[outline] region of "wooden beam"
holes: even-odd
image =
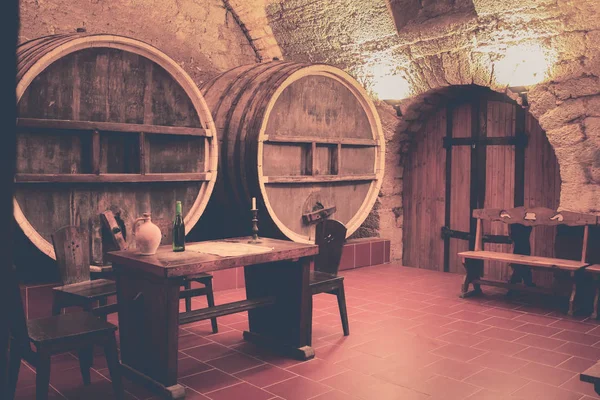
[[[359,181],[372,181],[376,179],[376,174],[365,174],[363,175],[313,175],[315,176],[307,175],[285,176],[269,176],[263,178],[265,184],[292,183],[296,183],[300,184],[305,183],[334,182]]]
[[[169,126],[108,122],[96,121],[81,121],[26,118],[17,118],[17,128],[52,129],[63,130],[106,131],[138,134],[141,132],[148,134],[167,134],[189,136],[199,136],[206,137],[211,136],[209,132],[202,128]]]
[[[157,173],[141,175],[142,174],[75,174],[29,174],[19,173],[15,175],[15,183],[125,183],[148,182],[164,182],[209,181],[211,178],[211,173]]]
[[[194,322],[227,315],[237,313],[275,304],[275,297],[265,297],[256,299],[239,301],[192,311],[180,313],[179,316],[179,324],[186,324]]]
[[[302,143],[309,144],[313,143],[320,144],[338,144],[350,146],[360,146],[373,147],[377,146],[377,142],[373,139],[351,138],[323,138],[303,136],[293,136],[273,135],[269,135],[264,138],[264,142],[277,143]]]

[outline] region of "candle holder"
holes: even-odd
[[[252,239],[247,242],[253,244],[261,243],[258,236],[258,219],[257,217],[258,209],[254,208],[255,209],[251,209],[252,215]]]

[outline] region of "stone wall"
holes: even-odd
[[[402,252],[402,156],[410,148],[411,138],[420,131],[419,119],[434,106],[437,94],[448,86],[475,84],[505,93],[508,86],[527,85],[529,110],[539,120],[556,152],[562,176],[561,208],[585,212],[600,213],[600,2],[596,0],[378,0],[118,0],[109,1],[21,0],[21,41],[52,33],[74,32],[76,28],[85,27],[88,32],[109,32],[135,37],[155,45],[177,61],[199,84],[220,71],[242,64],[279,57],[293,61],[329,63],[348,71],[376,97],[390,98],[390,92],[403,100],[399,105],[403,117],[398,118],[393,108],[382,102],[378,105],[386,139],[386,173],[377,208],[358,235],[365,236],[377,234],[392,240],[392,259],[400,260]],[[543,70],[532,72],[537,82],[517,82],[506,72],[508,56],[516,49],[521,51],[519,65],[529,67],[544,60]]]
[[[77,28],[85,28],[88,33],[111,33],[127,36],[144,41],[157,47],[181,65],[198,85],[222,71],[244,64],[257,62],[257,55],[232,14],[221,0],[77,0],[20,0],[20,23],[19,42],[51,34],[74,33]]]
[[[600,5],[597,0],[529,0],[518,2],[507,0],[416,1],[412,0],[273,0],[267,2],[266,10],[270,26],[287,60],[331,63],[349,72],[377,97],[379,89],[394,87],[402,101],[399,105],[403,117],[396,119],[390,106],[378,105],[386,133],[386,174],[377,212],[380,226],[379,235],[392,239],[392,259],[400,260],[402,252],[402,153],[408,150],[412,136],[420,131],[420,118],[434,106],[436,94],[448,86],[475,84],[511,94],[507,87],[527,85],[529,110],[540,122],[556,152],[562,177],[561,208],[584,212],[600,213]],[[516,82],[515,76],[525,75],[516,67],[507,75],[507,64],[516,50],[519,67],[534,67],[543,60],[542,70],[528,71],[539,83]]]

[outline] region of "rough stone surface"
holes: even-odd
[[[104,1],[96,0],[80,1],[58,0],[21,0],[20,5],[20,23],[19,42],[47,35],[63,33],[74,33],[77,28],[85,28],[88,33],[110,33],[128,36],[144,41],[157,47],[182,66],[198,85],[220,72],[239,65],[256,62],[256,55],[243,32],[221,0],[198,0],[194,1],[168,0],[118,0]]]
[[[462,2],[421,1],[421,8],[413,8],[414,2],[390,0],[388,13],[385,0],[336,0],[332,1],[298,0],[286,1],[270,0],[266,8],[269,22],[286,58],[290,60],[331,63],[351,73],[376,97],[378,84],[386,86],[386,77],[397,75],[403,77],[409,87],[404,89],[400,109],[403,115],[397,123],[395,136],[399,141],[393,152],[410,151],[410,141],[400,140],[420,133],[421,119],[428,113],[422,94],[438,93],[450,85],[476,84],[504,93],[510,85],[502,74],[503,58],[513,49],[521,49],[524,65],[542,57],[528,49],[541,49],[548,68],[536,71],[535,80],[528,87],[529,110],[547,132],[550,143],[555,147],[564,182],[561,195],[561,208],[591,213],[600,207],[595,202],[600,196],[600,186],[595,183],[598,176],[597,154],[600,146],[592,136],[596,130],[596,122],[585,117],[600,116],[600,3],[596,0],[472,0],[473,8]],[[380,210],[380,236],[402,240],[396,222],[401,212],[401,201],[397,200],[396,213],[389,211],[390,222],[385,216],[392,203],[386,196],[395,196],[401,189],[401,164],[404,157],[391,157],[389,143]],[[392,258],[402,256],[399,249]]]
[[[268,24],[268,20],[265,10],[265,0],[223,0],[224,4],[235,16],[242,30],[246,36],[256,54],[259,61],[269,61],[275,58],[282,59],[282,54],[279,46],[271,28]]]
[[[392,100],[408,99],[400,103],[401,119],[387,105],[378,105],[386,137],[386,171],[378,208],[379,228],[368,232],[392,239],[392,259],[401,260],[402,226],[401,200],[403,155],[410,149],[411,138],[420,133],[421,121],[435,105],[427,102],[431,95],[464,85],[477,84],[504,93],[509,86],[527,85],[529,110],[539,121],[555,149],[563,180],[560,208],[600,214],[600,148],[597,118],[600,114],[600,0],[422,0],[418,2],[403,0],[190,0],[129,0],[70,2],[63,0],[22,0],[20,41],[52,33],[71,32],[84,25],[90,32],[111,32],[136,37],[159,47],[183,66],[198,83],[221,71],[238,65],[281,55],[288,61],[325,62],[340,67],[351,74],[377,98],[384,89],[395,89]],[[525,70],[541,61],[546,63],[532,74],[534,81],[516,84],[516,80],[531,72]],[[373,227],[374,213],[367,222]],[[507,60],[509,54],[516,54],[514,60]]]

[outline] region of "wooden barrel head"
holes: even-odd
[[[257,197],[263,209],[261,223],[270,235],[269,227],[274,227],[276,232],[296,242],[313,242],[315,226],[303,218],[307,204],[318,190],[320,200],[337,209],[332,217],[347,225],[347,235],[351,235],[362,224],[376,201],[381,186],[384,169],[384,139],[379,118],[373,104],[358,83],[345,72],[327,65],[311,65],[286,62],[271,62],[249,66],[243,66],[224,73],[205,85],[202,89],[213,115],[221,143],[220,183],[224,189],[219,194],[243,209],[249,207],[251,197]]]
[[[132,224],[144,212],[150,212],[159,226],[163,226],[165,243],[170,240],[169,221],[173,219],[176,200],[182,201],[185,215],[186,232],[191,229],[204,211],[216,179],[217,157],[217,140],[211,115],[201,94],[191,79],[174,61],[154,47],[130,38],[108,35],[58,35],[38,39],[25,43],[18,48],[18,79],[17,94],[18,108],[17,163],[15,203],[15,218],[26,236],[44,253],[55,259],[49,235],[64,225],[74,225],[89,228],[92,260],[97,262],[102,260],[100,213],[111,209],[124,226],[128,243],[133,245]]]

